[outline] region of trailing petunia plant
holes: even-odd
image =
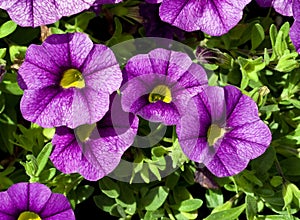
[[[57,220],[104,219],[182,220],[195,219],[298,220],[300,207],[300,95],[299,24],[300,2],[296,0],[207,0],[55,0],[51,1],[25,0],[0,0],[0,220]]]

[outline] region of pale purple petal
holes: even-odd
[[[111,49],[110,49],[104,45],[94,45],[88,56],[86,58],[84,66],[82,66],[82,70],[85,81],[87,86],[96,90],[106,92],[107,94],[111,94],[119,88],[121,84],[122,80],[122,73],[120,69],[119,65]]]
[[[226,108],[227,122],[226,126],[229,127],[233,127],[240,126],[244,124],[253,122],[258,120],[259,118],[258,113],[258,109],[256,103],[249,97],[242,94],[241,94],[239,90],[233,86],[225,86],[224,89],[226,104]]]
[[[222,1],[218,0],[164,0],[160,8],[160,16],[162,20],[182,29],[187,31],[191,31],[200,30],[206,33],[214,36],[218,36],[226,33],[232,28],[241,20],[243,13],[244,8],[251,0],[232,1],[226,0]]]
[[[223,138],[222,144],[218,149],[218,150],[213,159],[207,164],[206,165],[209,170],[215,175],[219,177],[231,176],[236,174],[240,172],[245,169],[249,161],[249,159],[247,158],[243,158],[238,155],[237,150],[235,145],[229,141],[225,141]]]
[[[300,53],[300,39],[299,35],[300,27],[300,21],[295,20],[293,24],[290,29],[289,35],[293,44],[295,47],[297,52]]]
[[[267,125],[262,121],[258,119],[257,121],[250,123],[245,124],[242,126],[234,128],[226,133],[226,140],[230,141],[234,145],[237,147],[237,152],[240,157],[244,158],[253,159],[263,154],[269,145],[271,141],[272,137],[271,133]]]
[[[276,11],[281,14],[285,16],[293,16],[293,10],[292,8],[293,4],[293,0],[274,0],[273,2],[273,6]]]
[[[51,60],[54,63],[62,69],[71,68],[69,67],[75,68],[81,71],[81,67],[84,62],[91,51],[93,47],[93,42],[89,39],[87,35],[82,33],[73,33],[75,34],[70,34],[52,35],[47,38],[40,47],[43,47]]]
[[[20,0],[16,1],[8,0],[0,0],[0,8],[7,10],[12,20],[13,20],[21,26],[27,26],[36,27],[42,25],[50,24],[55,22],[59,20],[63,16],[69,16],[80,12],[88,8],[92,5],[95,0],[49,0],[45,1],[35,0]]]

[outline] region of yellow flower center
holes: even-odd
[[[19,216],[17,220],[41,220],[40,216],[37,214],[33,212],[27,211],[23,211],[25,212],[22,212]]]
[[[172,96],[171,91],[167,86],[163,85],[159,85],[155,87],[149,95],[148,99],[150,103],[152,103],[156,102],[160,100],[166,103],[170,103],[172,100]]]
[[[209,128],[207,134],[207,139],[209,146],[213,146],[219,139],[223,138],[223,137],[226,132],[227,131],[223,128],[222,128],[215,124],[212,124]]]
[[[89,138],[93,131],[96,127],[96,123],[92,124],[85,124],[80,126],[76,128],[75,129],[75,134],[78,139],[82,142],[85,142],[90,139]]]
[[[85,87],[85,82],[83,78],[82,73],[76,69],[67,69],[63,74],[62,78],[60,82],[60,86],[65,89],[73,87],[78,88],[80,89]]]

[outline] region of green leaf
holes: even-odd
[[[179,211],[186,212],[190,212],[196,210],[202,206],[203,202],[202,200],[198,199],[189,199],[187,200],[181,201],[180,203],[175,205],[171,205],[172,208],[177,210]]]
[[[102,194],[100,195],[94,196],[93,199],[97,207],[98,207],[104,211],[106,212],[110,212],[115,204],[115,200],[106,196]]]
[[[290,183],[286,183],[288,184],[285,184],[284,183],[282,192],[283,196],[284,204],[284,208],[285,208],[290,205],[293,199],[293,191],[291,187],[290,188]]]
[[[257,158],[251,161],[251,165],[254,170],[255,170],[257,174],[262,173],[264,173],[268,171],[272,166],[275,159],[276,154],[274,148],[270,147],[269,147],[264,154]]]
[[[265,37],[264,29],[263,28],[260,24],[256,23],[253,27],[251,33],[251,38],[252,50],[256,49],[263,41]]]
[[[165,201],[168,195],[169,191],[169,190],[167,187],[163,186],[159,186],[152,189],[147,193],[145,197],[143,197],[141,201],[146,210],[153,211],[154,211],[161,207]]]
[[[1,48],[0,51],[0,59],[3,59],[5,57],[7,49],[5,48]]]
[[[277,187],[282,184],[283,180],[284,179],[280,176],[273,176],[271,180],[270,181],[271,185],[275,187]]]
[[[173,196],[175,201],[175,203],[180,203],[180,202],[185,200],[192,199],[193,197],[189,191],[184,187],[180,186],[176,186],[172,192],[173,192]]]
[[[137,205],[133,192],[133,190],[126,185],[124,184],[126,183],[121,183],[120,186],[121,192],[120,190],[120,195],[119,197],[115,199],[118,204],[122,206],[125,210],[126,213],[130,215],[134,215],[136,211]]]
[[[94,187],[87,185],[83,185],[85,186],[78,186],[74,192],[71,198],[69,199],[72,200],[73,200],[76,205],[84,201],[92,195],[94,191]]]
[[[285,175],[296,176],[300,176],[300,159],[296,157],[291,157],[284,160],[280,161],[280,164],[283,170]]]
[[[112,180],[108,177],[103,177],[99,182],[99,186],[102,192],[106,195],[111,198],[118,198],[120,194],[120,189],[117,183]]]
[[[255,198],[256,197],[250,196],[252,195],[247,195],[246,198],[246,212],[247,220],[254,220],[254,218],[256,215],[258,211],[257,208],[257,202]]]
[[[36,176],[39,176],[41,172],[42,172],[45,167],[47,163],[53,147],[51,143],[47,143],[37,157],[38,171],[37,169]]]
[[[0,26],[0,38],[3,38],[9,35],[15,31],[17,27],[17,24],[11,20],[6,22]]]
[[[240,215],[245,209],[246,208],[246,204],[244,204],[242,205],[237,207],[222,211],[218,212],[216,212],[210,215],[206,218],[203,220],[232,220],[237,219]]]
[[[224,202],[223,194],[222,194],[220,190],[208,190],[205,195],[206,199],[207,207],[210,208],[214,208],[223,204]]]

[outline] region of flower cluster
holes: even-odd
[[[86,34],[74,33],[76,34],[53,35],[47,38],[42,45],[32,45],[28,48],[25,60],[19,71],[19,83],[24,92],[21,102],[21,111],[25,119],[34,122],[43,127],[58,127],[52,141],[55,148],[50,157],[54,165],[61,171],[65,173],[79,173],[89,180],[98,180],[114,170],[126,150],[133,142],[138,129],[138,115],[148,121],[162,123],[168,126],[176,125],[179,141],[185,154],[192,160],[203,163],[217,176],[228,176],[236,174],[244,169],[250,160],[257,157],[263,153],[271,141],[271,135],[267,126],[259,118],[255,102],[233,87],[207,87],[207,74],[201,66],[193,62],[189,56],[184,53],[160,48],[152,50],[147,54],[139,54],[128,60],[122,73],[113,52],[104,45],[93,45]],[[115,92],[119,87],[121,92],[121,97]],[[195,123],[193,127],[189,126],[191,122]]]

